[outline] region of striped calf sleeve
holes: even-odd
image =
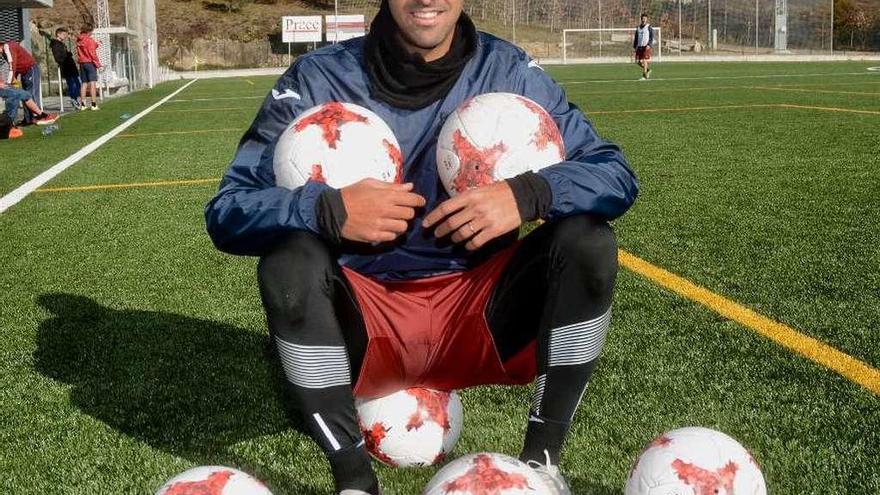
[[[349,360],[345,347],[339,346],[308,346],[295,344],[276,338],[281,363],[288,381],[297,386],[309,389],[321,389],[339,386],[351,385],[351,378]]]
[[[541,412],[541,404],[543,399],[545,386],[546,382],[546,373],[537,377],[535,383],[535,389],[533,397],[532,406],[532,410],[535,414],[539,415]]]
[[[531,411],[534,416],[555,421],[570,422],[581,401],[594,365],[601,352],[611,322],[611,307],[607,311],[596,318],[551,329],[548,336],[547,356],[546,367],[536,379]]]
[[[601,352],[611,320],[611,311],[610,307],[605,313],[595,319],[551,329],[550,333],[548,367],[573,366],[589,363],[596,359]]]

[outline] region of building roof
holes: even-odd
[[[53,0],[0,0],[0,8],[49,8],[53,7]]]

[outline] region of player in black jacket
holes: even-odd
[[[72,54],[67,47],[66,42],[69,36],[68,30],[62,26],[55,30],[55,38],[50,42],[50,46],[53,56],[61,71],[61,75],[66,81],[68,89],[68,94],[74,107],[79,110],[82,106],[81,99],[81,84],[79,76],[79,70]]]

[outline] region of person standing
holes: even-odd
[[[81,32],[76,41],[77,47],[77,54],[80,65],[80,74],[82,82],[81,97],[83,108],[85,108],[86,97],[90,92],[91,98],[91,110],[95,111],[99,109],[97,102],[97,91],[98,69],[102,68],[97,52],[99,44],[91,35],[94,28],[90,25],[86,25],[82,27]]]
[[[63,27],[59,27],[55,32],[55,36],[50,43],[50,47],[55,61],[60,69],[62,77],[66,80],[69,97],[74,108],[78,109],[82,108],[81,85],[79,74],[79,70],[75,61],[73,55],[67,47],[66,42],[69,37],[69,31]]]
[[[0,57],[4,58],[10,68],[5,83],[10,87],[16,78],[20,78],[22,89],[27,92],[38,107],[42,107],[40,84],[40,71],[39,66],[31,54],[17,42],[13,41],[0,42]],[[26,126],[34,123],[35,114],[26,106],[22,123]]]
[[[651,71],[649,67],[651,58],[651,53],[654,40],[654,32],[653,28],[648,22],[648,16],[642,13],[640,25],[635,30],[633,42],[633,47],[637,64],[642,68],[642,80],[649,79]]]

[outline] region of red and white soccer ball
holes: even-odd
[[[323,182],[335,188],[341,188],[366,178],[372,178],[387,182],[402,183],[403,159],[399,144],[391,129],[378,115],[363,107],[348,103],[330,102],[315,107],[305,112],[295,119],[280,136],[276,145],[274,157],[274,169],[277,186],[294,189],[303,185],[309,180]]]
[[[448,464],[435,474],[422,493],[422,495],[469,495],[480,494],[503,495],[538,495],[550,493],[545,483],[537,472],[523,462],[505,455],[493,453],[480,453],[462,457]]]
[[[766,486],[760,468],[747,450],[735,440],[726,434],[706,428],[686,427],[665,433],[651,443],[641,455],[630,474],[625,490],[625,495],[766,495]]]
[[[357,409],[362,432],[369,452],[380,461],[393,467],[419,467],[433,465],[443,461],[453,449],[460,435],[463,421],[463,410],[461,400],[457,393],[420,388],[411,388],[377,399],[357,401]]]
[[[155,495],[202,495],[206,494],[219,495],[272,495],[268,488],[256,479],[241,471],[231,468],[220,466],[202,466],[187,470],[171,479],[158,489]]]
[[[536,171],[564,160],[565,152],[563,140],[555,121],[540,105],[523,96],[507,93],[487,93],[473,98],[463,103],[449,116],[440,132],[437,147],[437,164],[440,178],[450,197],[470,189],[480,187],[530,171]]]

